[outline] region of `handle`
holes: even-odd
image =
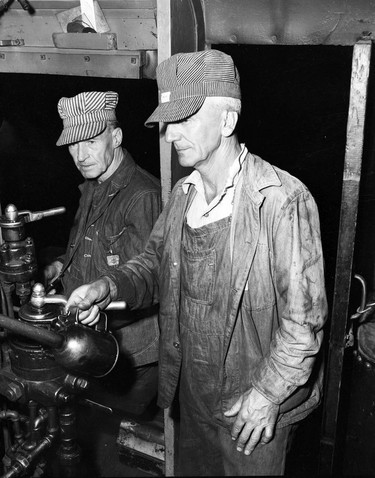
[[[64,207],[58,207],[50,209],[44,211],[40,211],[32,212],[27,210],[21,211],[18,212],[19,217],[20,215],[25,216],[24,219],[25,222],[33,222],[49,216],[58,215],[66,212],[66,208]]]
[[[46,304],[59,304],[63,306],[66,312],[66,306],[68,301],[66,296],[59,294],[45,295],[45,289],[43,285],[39,283],[36,283],[33,288],[33,292],[30,299],[30,303],[34,306],[38,308],[42,307]],[[104,310],[126,310],[126,301],[112,301]]]
[[[107,316],[104,312],[100,312],[99,317],[99,321],[95,324],[94,329],[95,331],[102,332],[107,332],[108,328],[108,321]],[[76,324],[80,324],[78,316],[79,314],[79,309],[77,309],[75,314],[75,318],[74,323]]]

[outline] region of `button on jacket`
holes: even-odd
[[[107,269],[115,269],[143,250],[161,209],[160,188],[159,181],[136,164],[129,153],[123,148],[124,158],[112,176],[102,183],[88,179],[80,186],[81,194],[80,203],[70,235],[69,246],[64,259],[63,276],[64,293],[68,296],[76,288],[97,278]],[[121,347],[126,353],[135,367],[158,361],[158,346],[159,332],[157,316],[154,309],[152,314],[127,326],[126,333],[122,334]],[[116,322],[125,323],[133,320],[132,313],[128,311],[116,312]]]
[[[304,418],[319,402],[321,397],[322,369],[319,354],[327,311],[319,218],[316,203],[307,188],[296,178],[256,156],[249,154],[245,160],[241,180],[236,188],[231,225],[231,271],[226,285],[229,292],[228,305],[217,318],[225,322],[223,349],[220,354],[223,373],[217,386],[222,406],[221,414],[232,406],[241,395],[252,386],[283,410],[277,426],[282,426]],[[179,342],[181,237],[184,219],[192,190],[184,194],[181,180],[174,187],[170,200],[157,221],[144,252],[108,276],[116,283],[119,298],[124,298],[133,309],[160,299],[160,319],[161,335],[159,361],[159,406],[168,407],[174,398],[180,373],[182,352],[175,344]],[[308,393],[299,400],[293,400],[299,389],[310,382]],[[154,288],[159,285],[159,298]]]

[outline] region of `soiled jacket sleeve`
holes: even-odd
[[[321,243],[319,217],[316,204],[310,193],[305,190],[292,199],[287,200],[276,217],[273,226],[273,273],[279,317],[279,324],[271,344],[269,353],[260,363],[254,374],[253,383],[255,388],[274,403],[280,404],[300,386],[306,383],[311,373],[323,339],[323,327],[327,313],[327,307],[324,277],[324,267]]]
[[[124,254],[123,260],[125,262],[141,253],[144,249],[153,227],[161,211],[161,203],[159,191],[151,192],[146,190],[141,192],[132,200],[132,204],[127,209],[127,213],[124,219],[126,232],[121,237],[121,241],[118,246]]]

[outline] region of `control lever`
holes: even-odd
[[[95,401],[85,398],[80,397],[78,401],[79,404],[88,406],[92,408],[99,410],[97,411],[102,411],[108,414],[113,414],[113,410],[112,408]]]
[[[49,295],[45,295],[45,288],[40,282],[34,285],[32,294],[30,299],[30,303],[34,306],[38,308],[42,307],[46,304],[59,304],[63,306],[67,314],[66,307],[68,300],[65,295],[57,294]],[[104,310],[126,310],[126,301],[112,301]]]
[[[44,218],[45,217],[62,214],[66,212],[66,208],[64,207],[57,207],[55,208],[49,209],[44,211],[40,211],[32,212],[28,210],[18,211],[18,215],[20,216],[20,215],[24,216],[24,220],[26,223],[31,222],[37,221]]]

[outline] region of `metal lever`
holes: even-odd
[[[80,404],[85,405],[106,413],[111,414],[113,413],[113,409],[112,408],[102,404],[98,402],[96,402],[87,398],[80,398],[78,401]]]
[[[361,287],[361,300],[360,305],[357,309],[355,313],[350,316],[350,325],[349,330],[345,337],[345,348],[354,346],[355,339],[354,332],[354,321],[358,319],[357,324],[361,324],[365,319],[365,314],[373,309],[375,305],[375,302],[367,303],[366,305],[367,291],[366,282],[364,278],[360,274],[355,274],[354,278],[360,281]]]
[[[24,216],[24,221],[27,222],[33,222],[49,216],[58,215],[66,212],[66,208],[64,207],[56,207],[58,208],[53,208],[48,210],[32,212],[27,210],[21,211],[18,212],[19,217],[20,215]]]
[[[360,317],[365,313],[371,310],[375,304],[374,302],[366,304],[367,290],[365,279],[360,275],[355,273],[354,277],[360,281],[361,285],[362,292],[361,295],[361,301],[360,305],[357,310],[350,318],[351,320],[356,319]]]
[[[44,286],[40,283],[36,283],[33,288],[33,291],[30,299],[30,303],[34,306],[38,308],[42,307],[46,304],[58,304],[63,305],[65,310],[68,301],[66,296],[59,294],[45,295],[45,290]],[[126,309],[126,301],[112,301],[104,310],[122,310]]]

